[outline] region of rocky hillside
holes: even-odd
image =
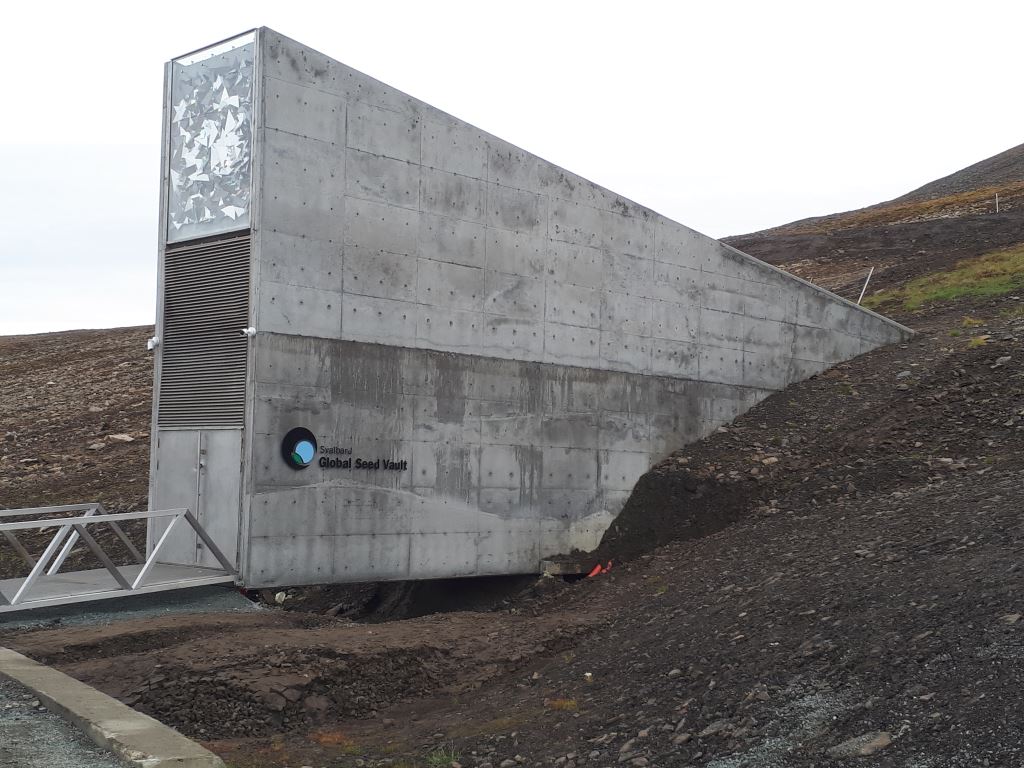
[[[20,507],[100,501],[111,510],[124,511],[145,508],[148,483],[149,428],[152,381],[152,357],[146,350],[146,339],[153,329],[145,327],[0,337],[0,453],[0,507]]]
[[[893,201],[902,203],[938,199],[956,195],[975,195],[979,190],[1012,188],[1024,181],[1024,143],[974,164],[957,172],[929,183]]]
[[[858,210],[798,221],[764,231],[727,238],[724,242],[855,300],[871,267],[875,269],[868,293],[896,286],[921,275],[946,269],[958,261],[1024,242],[1024,144],[928,184],[894,200]],[[995,194],[999,194],[999,213],[995,205]]]

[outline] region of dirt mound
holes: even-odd
[[[639,479],[622,511],[605,534],[597,549],[589,553],[577,555],[573,558],[585,563],[631,560],[671,541],[699,538],[716,532],[737,521],[761,490],[755,486],[719,481],[711,471],[690,472],[686,467],[690,460],[680,457],[658,465]]]

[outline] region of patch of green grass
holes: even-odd
[[[1024,288],[1024,244],[958,262],[949,270],[930,274],[911,281],[899,288],[879,292],[865,299],[864,305],[873,309],[887,304],[900,303],[905,310],[915,310],[930,302],[946,302],[967,297],[982,298],[1004,295]]]
[[[971,338],[967,346],[970,348],[975,348],[983,346],[990,340],[990,336],[986,335]]]
[[[653,576],[648,580],[648,584],[654,587],[654,595],[659,596],[665,594],[668,590],[668,586],[660,576]]]
[[[958,329],[953,329],[949,331],[949,336],[954,337],[958,337],[961,335],[961,331]]]
[[[458,762],[460,758],[460,754],[456,749],[454,743],[438,746],[428,754],[426,758],[426,764],[427,768],[448,768],[454,762]]]

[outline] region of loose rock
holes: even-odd
[[[892,741],[891,733],[885,732],[870,732],[847,740],[827,750],[828,756],[840,758],[871,755],[890,745]]]

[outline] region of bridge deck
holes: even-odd
[[[15,605],[7,605],[25,579],[0,580],[0,593],[7,599],[0,602],[0,613],[76,603],[214,584],[234,582],[235,577],[219,569],[192,566],[158,563],[153,566],[144,583],[134,590],[124,590],[106,569],[73,571],[41,576],[23,600]],[[142,565],[120,567],[121,573],[131,582],[141,569]]]

